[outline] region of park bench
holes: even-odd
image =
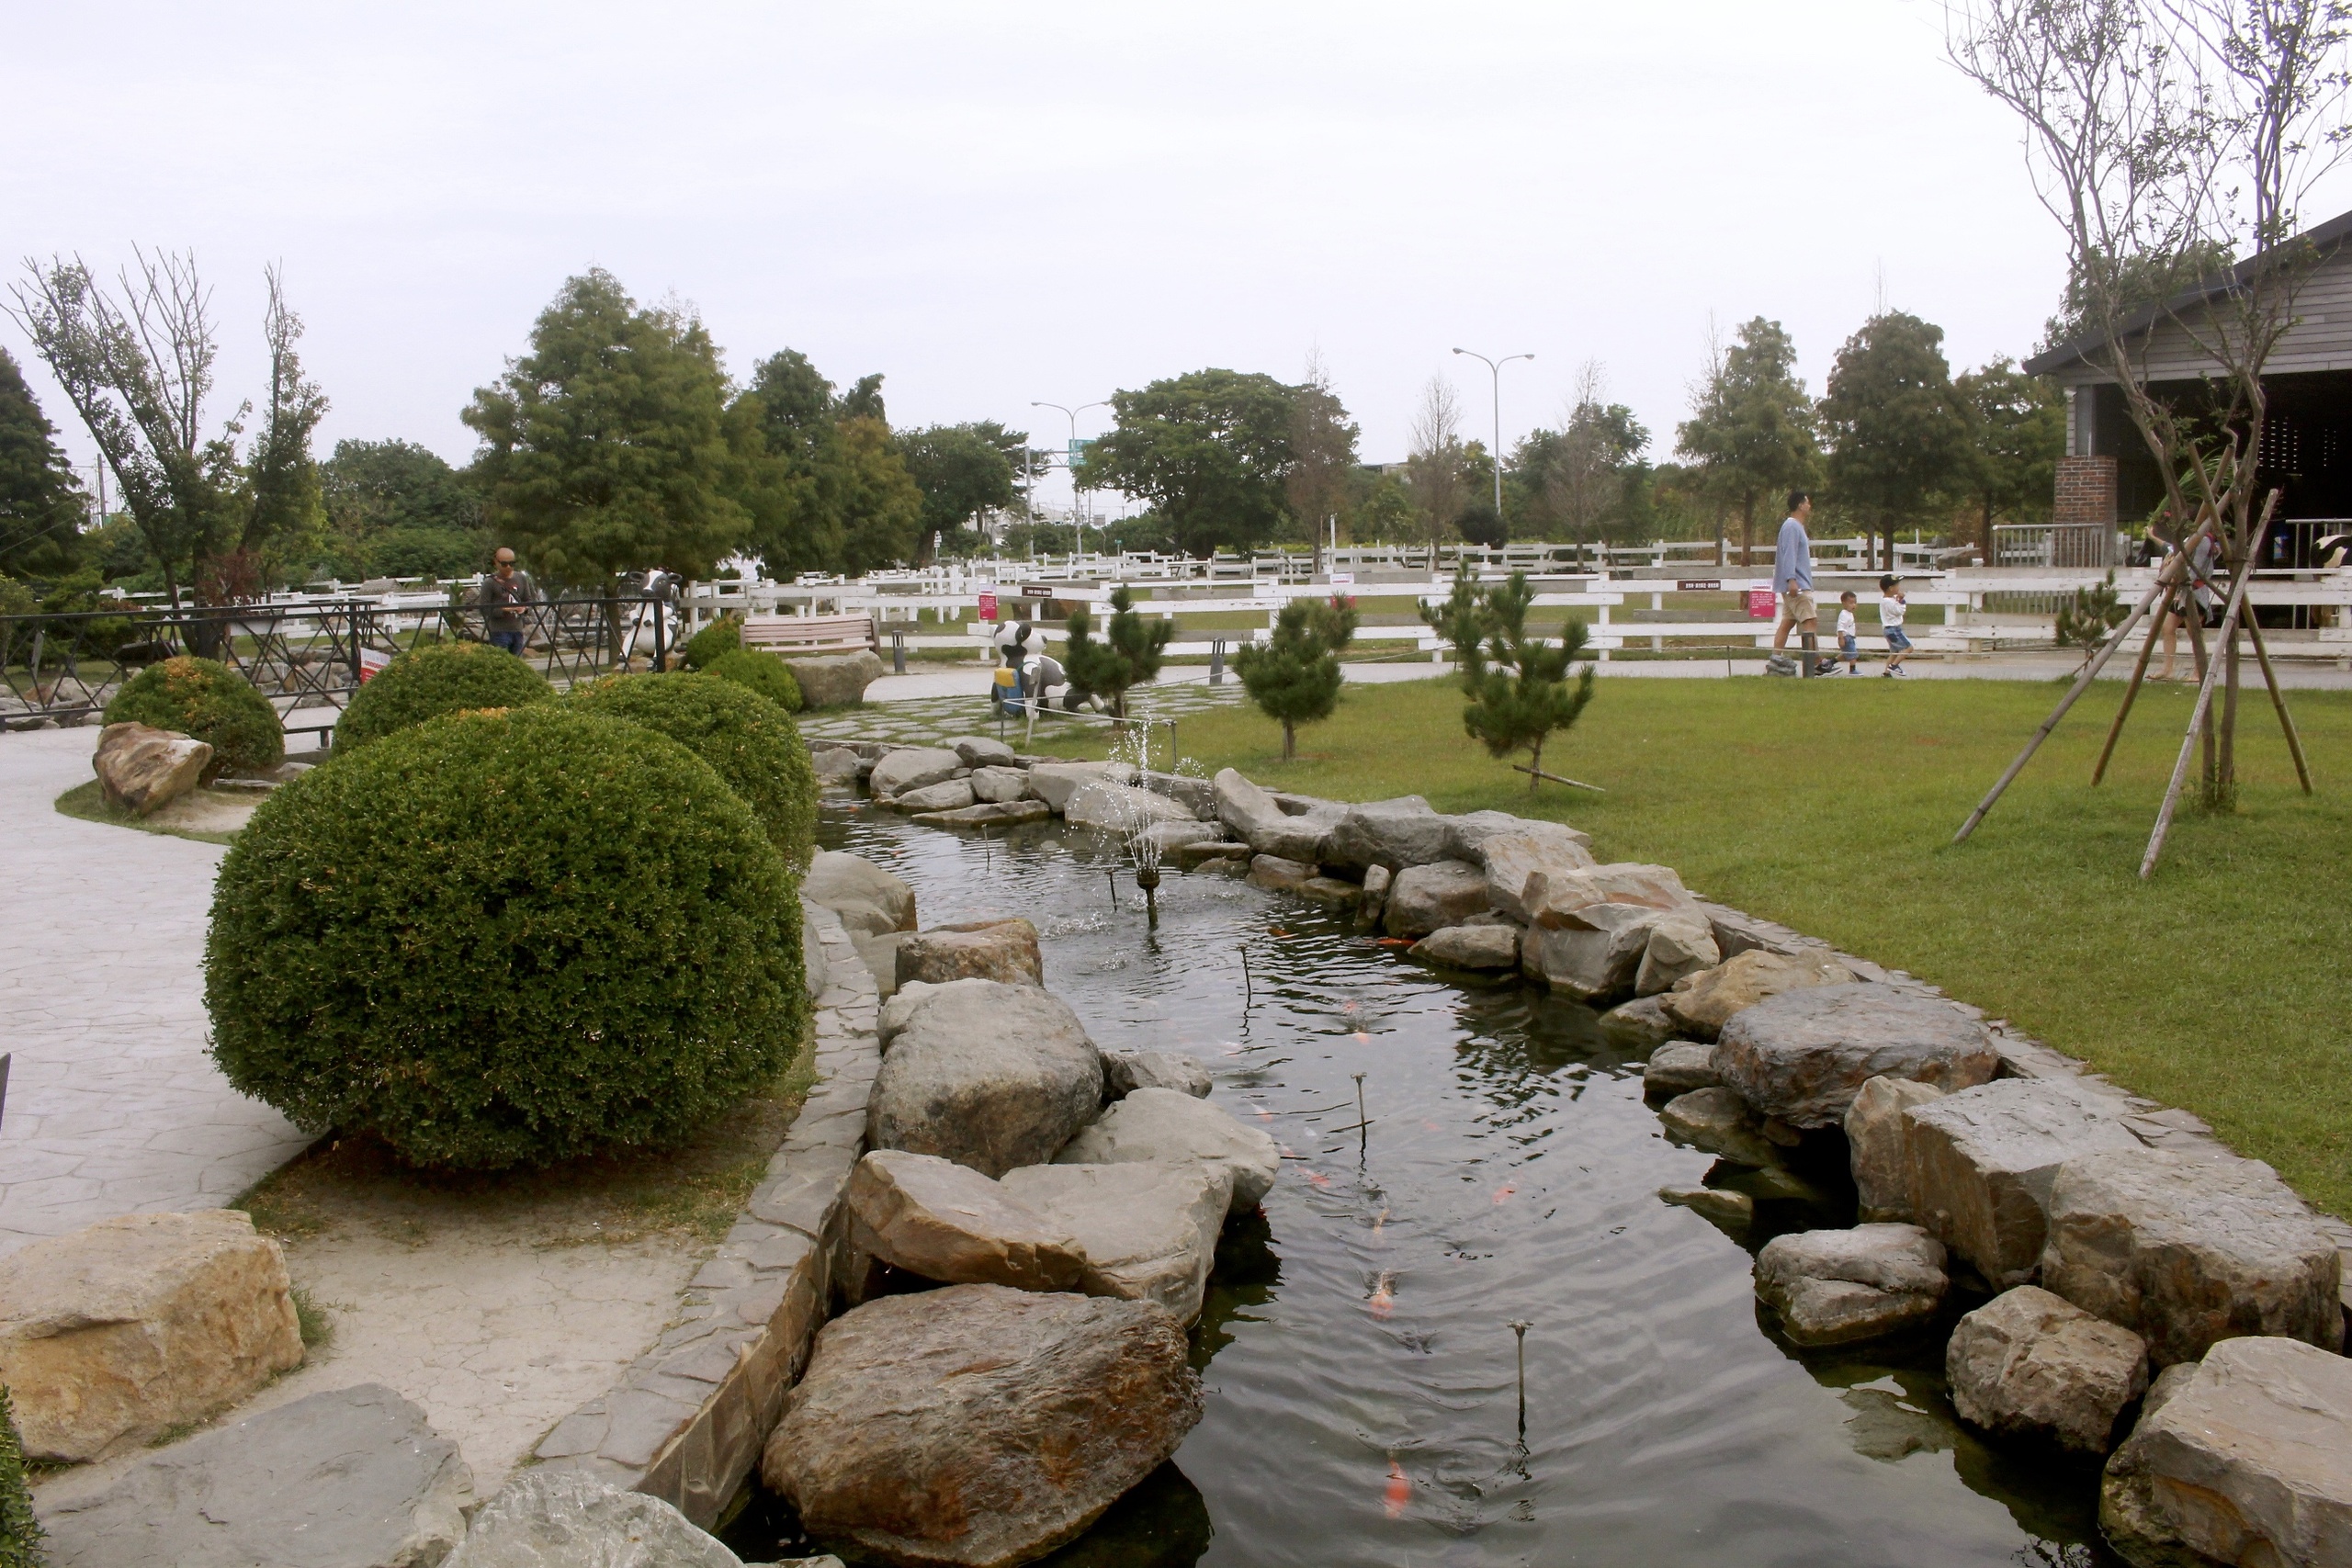
[[[767,649],[784,658],[878,651],[873,616],[866,615],[822,616],[774,615],[747,617],[742,626],[741,640],[743,647]]]

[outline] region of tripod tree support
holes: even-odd
[[[2100,784],[2122,729],[2143,682],[2165,617],[2177,612],[2177,599],[2167,594],[2137,659],[2121,703],[2109,731],[2090,781],[2094,788]]]
[[[2215,682],[2223,662],[2220,658],[2206,660],[2199,692],[2177,759],[2139,873],[2142,881],[2150,878],[2160,856],[2193,753],[2201,733],[2207,740],[2209,777],[2211,773],[2211,737],[2206,728]],[[2226,646],[2234,637],[2251,572],[2242,569],[2238,574],[2218,634],[2220,642]]]
[[[2298,732],[2286,704],[2276,672],[2271,664],[2257,620],[2248,616],[2246,626],[2297,771],[2302,792],[2308,795],[2313,792],[2309,768]]]

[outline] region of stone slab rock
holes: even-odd
[[[1652,925],[1633,986],[1637,995],[1651,995],[1668,991],[1682,978],[1714,967],[1722,961],[1710,921],[1694,908],[1671,910],[1662,916]]]
[[[1735,1190],[1687,1185],[1661,1187],[1658,1190],[1659,1199],[1669,1204],[1689,1208],[1713,1223],[1728,1226],[1744,1225],[1753,1221],[1755,1201],[1748,1194]]]
[[[1652,932],[1662,913],[1652,906],[1603,903],[1585,906],[1577,912],[1577,926],[1530,927],[1521,943],[1521,971],[1553,989],[1578,1000],[1592,1001],[1632,991]]]
[[[987,737],[967,735],[949,739],[942,744],[955,750],[965,766],[977,770],[982,768],[1016,769],[1020,761],[1012,748],[1002,741]]]
[[[1861,1084],[1878,1075],[1907,1078],[1953,1091],[1987,1082],[2000,1066],[2000,1056],[1984,1025],[1950,1002],[1865,982],[1787,990],[1736,1013],[1720,1030],[1715,1058],[1718,1074],[1760,1112],[1806,1129],[1838,1123]]]
[[[1379,864],[1394,871],[1450,858],[1451,820],[1434,811],[1423,797],[1413,795],[1350,806],[1331,830],[1320,859],[1326,863],[1358,869]]]
[[[666,1502],[639,1492],[626,1491],[580,1471],[560,1466],[541,1466],[521,1471],[475,1514],[468,1536],[445,1568],[743,1568],[738,1556]]]
[[[1810,1346],[1840,1344],[1895,1332],[1931,1319],[1948,1288],[1945,1249],[1919,1226],[1875,1223],[1843,1230],[1821,1230],[1780,1235],[1768,1242],[1758,1258],[1755,1276],[1758,1296],[1780,1314],[1784,1332],[1797,1344]]]
[[[953,812],[971,807],[977,797],[967,780],[951,779],[906,790],[888,798],[888,804],[893,808],[911,815]]]
[[[1136,772],[1130,764],[1103,761],[1100,762],[1037,763],[1028,769],[1027,784],[1030,795],[1046,802],[1055,815],[1062,815],[1071,798],[1082,785],[1106,781],[1123,784],[1132,781]]]
[[[1670,868],[1639,863],[1612,863],[1578,868],[1540,869],[1530,875],[1521,896],[1526,923],[1549,928],[1573,928],[1589,924],[1579,912],[1593,905],[1633,905],[1658,911],[1679,910],[1697,911],[1697,904]]]
[[[898,948],[912,932],[890,932],[871,936],[851,933],[852,942],[861,961],[876,982],[877,998],[887,999],[897,991],[896,967]]]
[[[1668,995],[1667,1008],[1679,1030],[1697,1039],[1713,1040],[1734,1014],[1770,997],[1801,987],[1853,983],[1856,977],[1841,964],[1826,958],[1789,957],[1760,949],[1737,953],[1715,968],[1679,980]]]
[[[1230,1171],[1205,1164],[1057,1164],[1008,1171],[1003,1190],[1048,1225],[1068,1232],[1084,1263],[1078,1288],[1087,1294],[1153,1302],[1189,1325],[1200,1314],[1219,1236],[1230,1204]]]
[[[885,799],[954,779],[967,765],[952,749],[908,747],[891,750],[875,763],[867,782],[873,795]]]
[[[897,978],[901,987],[913,980],[938,983],[973,977],[1043,986],[1042,956],[1035,926],[1025,919],[1012,919],[940,925],[909,937],[899,947]]]
[[[1361,901],[1362,890],[1358,885],[1337,878],[1317,874],[1298,884],[1293,891],[1312,902],[1331,909],[1352,908]]]
[[[1216,815],[1214,787],[1209,778],[1146,770],[1137,780],[1141,787],[1182,804],[1198,821],[1215,822]]]
[[[1622,1050],[1638,1053],[1675,1039],[1679,1027],[1668,1014],[1664,996],[1655,996],[1629,1001],[1600,1014],[1600,1024],[1604,1038]]]
[[[1314,864],[1265,854],[1253,854],[1250,860],[1248,879],[1250,885],[1271,891],[1294,891],[1317,875]]]
[[[1900,1078],[1875,1076],[1860,1087],[1842,1121],[1849,1145],[1850,1169],[1857,1187],[1859,1218],[1865,1222],[1910,1222],[1914,1220],[1908,1147],[1909,1129],[1906,1111],[1943,1097],[1944,1091],[1933,1085]]]
[[[1028,789],[1027,770],[1016,767],[976,764],[969,781],[977,800],[991,803],[1008,803],[1023,799]]]
[[[862,702],[865,689],[886,672],[881,660],[870,650],[853,653],[791,658],[785,660],[793,672],[807,706],[814,708],[845,705]]]
[[[1678,1096],[1690,1092],[1721,1087],[1712,1063],[1713,1046],[1698,1043],[1670,1040],[1655,1047],[1644,1070],[1644,1087],[1645,1095]]]
[[[1238,863],[1245,873],[1251,853],[1245,842],[1215,840],[1179,844],[1169,853],[1181,869],[1190,870],[1213,862],[1235,861]]]
[[[1687,1091],[1669,1101],[1658,1113],[1669,1137],[1717,1155],[1734,1163],[1756,1167],[1776,1167],[1785,1162],[1781,1147],[1765,1135],[1761,1121],[1737,1095],[1726,1088],[1713,1087]]]
[[[1189,1055],[1154,1051],[1104,1052],[1106,1097],[1120,1100],[1138,1089],[1152,1088],[1172,1089],[1198,1099],[1206,1099],[1212,1090],[1211,1074],[1196,1060]]]
[[[211,746],[180,732],[129,722],[105,726],[92,760],[105,798],[114,807],[145,816],[199,785],[215,751]]]
[[[812,769],[820,784],[826,786],[842,786],[854,784],[864,770],[864,760],[854,751],[844,747],[826,746],[814,750],[811,755]]]
[[[97,1493],[43,1509],[52,1568],[249,1568],[260,1563],[299,1568],[426,1568],[444,1562],[467,1531],[465,1515],[474,1505],[470,1473],[453,1443],[435,1434],[420,1408],[379,1383],[316,1393],[147,1455]]]
[[[2352,1561],[2352,1361],[2290,1339],[2241,1337],[2218,1343],[2193,1371],[2166,1389],[2182,1369],[2168,1369],[2131,1437],[2110,1460],[2102,1486],[2100,1523],[2109,1539],[2134,1562],[2181,1562],[2180,1548],[2216,1562],[2334,1568]]]
[[[1961,1318],[1946,1348],[1946,1370],[1954,1406],[1964,1419],[1996,1433],[2047,1438],[2078,1451],[2103,1455],[2110,1450],[2119,1416],[2146,1389],[2148,1368],[2144,1345],[2136,1334],[2089,1314],[2047,1291],[2029,1285],[2011,1289]]]
[[[867,1116],[868,1146],[938,1156],[996,1178],[1015,1167],[1046,1162],[1095,1115],[1102,1092],[1102,1058],[1068,1006],[1038,987],[986,981],[961,987],[944,987],[924,1002],[891,1043],[872,1089]]]
[[[808,1368],[762,1456],[762,1477],[793,1503],[808,1530],[889,1562],[997,1568],[1028,1562],[1076,1536],[1172,1453],[1203,1413],[1199,1381],[1187,1363],[1187,1338],[1173,1316],[1148,1303],[1064,1294],[1031,1294],[989,1286],[961,1286],[868,1303],[825,1325]]]
[[[1376,925],[1384,911],[1387,897],[1393,884],[1393,874],[1385,865],[1366,868],[1357,908],[1357,918],[1360,925],[1367,929]]]
[[[1487,873],[1489,901],[1498,909],[1524,923],[1530,919],[1523,895],[1532,875],[1540,872],[1551,876],[1591,868],[1597,863],[1589,849],[1589,836],[1563,826],[1481,812],[1453,818],[1452,857],[1481,865]],[[1482,830],[1464,826],[1484,818],[1501,818]]]
[[[2338,1295],[2341,1262],[2330,1237],[2268,1166],[2255,1161],[2142,1149],[2090,1153],[2062,1164],[2051,1189],[2041,1283],[2081,1308],[2141,1334],[2157,1368],[2203,1358],[2213,1345],[2241,1335],[2284,1336],[2335,1351],[2343,1342],[2343,1316]]]
[[[987,987],[997,983],[982,979],[967,979],[943,983],[912,982],[901,987],[882,1003],[877,1014],[876,1030],[878,1047],[887,1052],[893,1041],[911,1023],[920,1010],[933,998],[951,989],[959,989],[984,1000],[994,996]]]
[[[1098,779],[1080,785],[1066,800],[1063,814],[1070,826],[1115,834],[1135,833],[1158,823],[1181,824],[1190,829],[1202,827],[1185,806],[1174,800],[1135,786]]]
[[[1056,1164],[1203,1163],[1230,1174],[1232,1212],[1239,1213],[1255,1207],[1270,1189],[1280,1168],[1280,1152],[1270,1134],[1245,1124],[1216,1107],[1173,1089],[1143,1087],[1128,1093],[1068,1142],[1053,1158]]]
[[[1498,810],[1483,810],[1449,817],[1450,835],[1448,858],[1462,859],[1485,866],[1487,845],[1497,835],[1522,831],[1563,837],[1589,850],[1590,836],[1564,823],[1523,818]]]
[[[1032,800],[978,803],[956,809],[916,814],[911,819],[922,825],[950,828],[1012,827],[1049,819],[1051,814],[1042,802]]]
[[[248,1215],[231,1209],[118,1216],[63,1235],[33,1241],[11,1255],[0,1271],[0,1382],[9,1386],[26,1457],[48,1461],[82,1461],[150,1440],[175,1426],[205,1418],[243,1399],[304,1358],[287,1271],[278,1243],[255,1234]]]
[[[1520,964],[1520,929],[1508,924],[1449,926],[1414,943],[1408,955],[1428,962],[1464,970],[1511,970]]]
[[[902,880],[858,854],[818,849],[800,886],[800,898],[833,910],[852,933],[873,935],[916,930],[916,900],[912,889]]]
[[[1188,845],[1219,840],[1224,831],[1220,824],[1189,820],[1160,820],[1151,823],[1140,835],[1141,840],[1157,849],[1163,858],[1174,859],[1174,852]]]
[[[2143,1146],[2121,1122],[2129,1107],[2076,1081],[2062,1078],[2017,1078],[1982,1084],[1909,1108],[1903,1137],[1907,1194],[1917,1220],[1998,1289],[2027,1283],[2035,1277],[2047,1237],[2047,1204],[2059,1166],[2077,1155],[2109,1149],[2138,1150]]]
[[[854,1245],[888,1264],[944,1283],[990,1283],[1028,1291],[1065,1291],[1078,1288],[1087,1262],[1069,1231],[1015,1200],[997,1180],[946,1159],[888,1148],[866,1152],[853,1171],[847,1190]]]
[[[1228,767],[1216,774],[1212,785],[1217,819],[1258,853],[1312,864],[1320,863],[1328,836],[1344,812],[1343,807],[1304,806],[1297,814],[1285,809],[1285,803]]]
[[[1485,872],[1469,863],[1450,860],[1412,866],[1396,873],[1385,903],[1384,928],[1391,935],[1419,937],[1458,923],[1489,908]]]

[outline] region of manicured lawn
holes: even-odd
[[[1605,786],[1605,796],[1527,783],[1463,736],[1459,691],[1442,681],[1349,689],[1334,718],[1301,732],[1299,761],[1281,763],[1279,728],[1245,707],[1183,720],[1178,734],[1182,753],[1276,786],[1351,800],[1419,793],[1442,811],[1494,807],[1570,821],[1592,833],[1601,856],[1674,865],[1691,888],[1935,982],[2151,1096],[2198,1112],[2239,1151],[2268,1161],[2313,1202],[2352,1217],[2352,964],[2344,900],[2352,882],[2352,694],[2302,693],[2293,698],[2319,793],[2303,798],[2260,687],[2241,708],[2241,808],[2229,818],[2183,811],[2156,878],[2143,885],[2135,873],[2190,705],[2193,687],[2150,688],[2103,786],[2087,787],[2089,769],[2120,693],[2111,682],[2086,698],[1969,844],[1949,843],[1960,821],[2060,695],[2050,683],[1892,681],[1868,676],[1819,682],[1605,679],[1579,727],[1545,750],[1550,770]]]

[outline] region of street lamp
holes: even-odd
[[[1091,402],[1073,409],[1055,403],[1033,400],[1031,407],[1054,409],[1065,413],[1069,420],[1070,432],[1069,442],[1071,450],[1075,448],[1077,442],[1075,421],[1077,413],[1094,408],[1111,406],[1106,402]],[[1070,467],[1073,482],[1073,517],[1079,543],[1082,548],[1082,514],[1075,475],[1075,455],[1073,450],[1070,457]]]
[[[1520,359],[1532,361],[1534,356],[1532,352],[1508,355],[1498,360],[1456,346],[1452,350],[1453,354],[1476,358],[1488,365],[1492,382],[1495,446],[1492,454],[1495,482],[1494,503],[1499,519],[1501,513],[1501,457],[1499,437],[1499,369],[1502,365]]]

